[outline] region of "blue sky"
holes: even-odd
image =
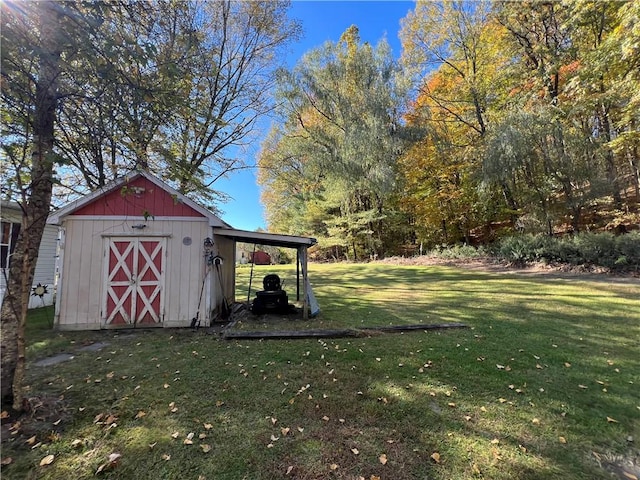
[[[359,29],[361,40],[376,45],[380,39],[385,38],[392,49],[394,56],[399,57],[401,48],[398,36],[400,21],[413,7],[415,2],[400,0],[372,1],[368,0],[356,1],[318,1],[293,0],[289,15],[302,21],[305,36],[292,47],[286,63],[292,67],[303,54],[329,40],[335,42],[348,27],[355,24]],[[219,205],[223,212],[222,218],[236,229],[253,230],[266,227],[263,210],[260,200],[260,192],[256,182],[256,172],[252,170],[244,170],[233,174],[230,178],[217,182],[214,187],[233,197],[228,203]],[[260,141],[243,153],[247,164],[255,164]]]

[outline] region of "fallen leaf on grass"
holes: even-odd
[[[2,458],[1,462],[0,460],[0,465],[6,466],[7,465],[11,465],[9,464],[13,463],[13,458],[11,457],[4,457],[6,458]]]
[[[283,436],[287,436],[290,430],[290,428],[288,427],[286,427],[281,428],[281,433]]]
[[[499,439],[495,438],[493,439],[492,439],[490,443],[496,445],[494,444],[498,444],[500,443]]]
[[[292,472],[294,467],[293,466],[289,466],[286,471],[286,475],[288,475]]]
[[[203,425],[206,430],[211,430],[209,429],[213,428],[213,425],[209,423],[206,423]]]
[[[138,419],[143,417],[146,416],[146,412],[145,412],[141,410],[136,414],[135,419]]]
[[[32,445],[36,442],[36,434],[25,441],[25,443],[31,446]]]
[[[430,457],[434,462],[439,463],[440,463],[440,454],[438,452],[434,452]]]
[[[619,423],[618,421],[608,416],[607,417],[606,416],[607,422],[612,423]]]
[[[334,463],[330,465],[330,469],[334,471],[337,470],[339,466],[336,464]]]
[[[109,468],[111,468],[115,467],[118,461],[121,457],[122,455],[118,453],[114,453],[110,454],[106,462],[100,465],[96,471],[96,475],[100,473]]]
[[[204,453],[207,453],[211,451],[212,447],[208,444],[201,444],[200,447]]]
[[[533,417],[532,422],[534,425],[538,425],[540,424],[540,420],[538,418],[534,418]]]
[[[359,451],[357,448],[352,448],[351,451],[354,455],[359,455],[360,452]]]
[[[379,461],[382,465],[386,465],[388,461],[386,454],[381,454],[379,457]]]
[[[4,419],[9,418],[10,415],[9,415],[8,411],[4,410],[0,413],[0,419]]]
[[[180,435],[180,433],[176,431],[177,432],[172,433],[171,436],[173,439],[177,439]]]
[[[567,362],[565,362],[564,365],[566,368],[570,368],[571,367],[571,363]]]
[[[54,462],[55,458],[55,456],[51,454],[50,454],[41,459],[40,464],[38,465],[43,466],[50,465]]]
[[[171,459],[171,455],[169,454],[164,453],[161,457],[163,460],[168,461]]]
[[[562,436],[559,436],[559,442],[563,444],[566,444],[567,442],[566,438]]]
[[[472,473],[475,475],[481,475],[481,472],[479,468],[476,463],[473,463],[472,466]]]
[[[635,475],[629,473],[625,471],[623,473],[625,477],[631,480],[638,480],[638,477]]]
[[[71,445],[73,448],[77,448],[81,446],[82,445],[82,441],[80,439],[76,439],[72,441]]]

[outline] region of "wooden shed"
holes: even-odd
[[[146,327],[189,327],[195,321],[201,326],[207,326],[230,307],[235,299],[235,245],[238,232],[211,212],[147,172],[137,172],[118,180],[66,206],[50,215],[48,222],[60,227],[59,279],[55,310],[55,324],[57,328],[67,330]],[[315,240],[303,237],[291,237],[306,246],[315,244]]]

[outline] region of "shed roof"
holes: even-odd
[[[303,246],[309,247],[314,245],[318,242],[315,238],[262,232],[240,230],[229,228],[214,228],[214,234],[230,238],[237,241],[262,245],[279,246],[281,247],[296,248]]]
[[[139,171],[117,179],[113,181],[101,188],[82,197],[51,213],[46,223],[59,225],[65,217],[71,215],[100,198],[107,195],[139,178],[144,178],[169,194],[183,204],[186,205],[199,214],[208,219],[210,227],[231,227],[208,209],[198,204],[183,194],[179,192],[161,180],[147,172]]]

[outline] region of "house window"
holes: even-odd
[[[20,223],[16,223],[1,221],[0,242],[0,267],[3,269],[8,268],[10,264],[10,256],[14,251],[21,225]]]

